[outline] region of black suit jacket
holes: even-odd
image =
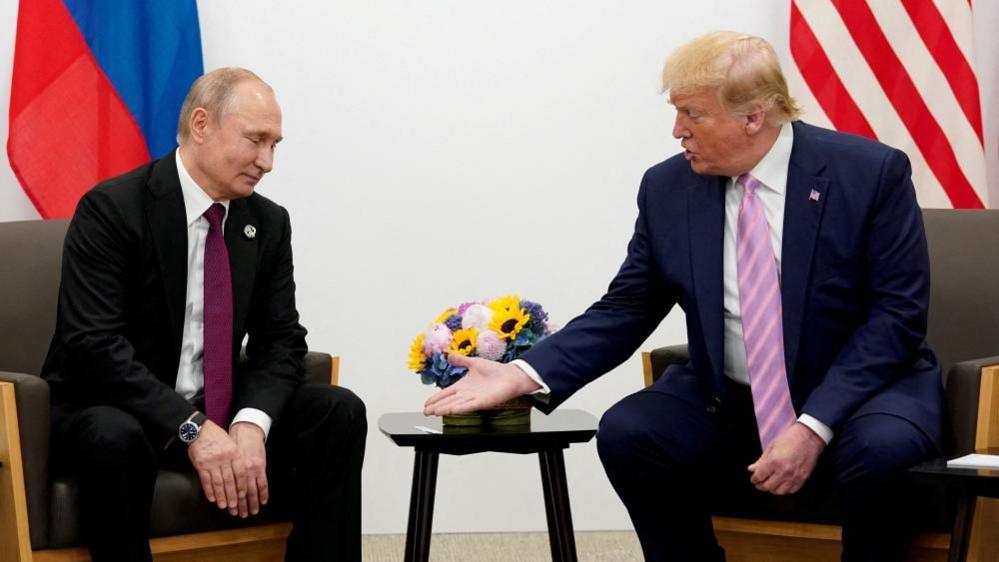
[[[65,239],[56,329],[42,373],[50,385],[53,404],[116,406],[136,417],[155,444],[165,444],[196,408],[174,390],[180,355],[186,300],[187,264],[187,217],[173,153],[92,188],[79,202]],[[288,398],[302,382],[306,331],[300,324],[295,302],[290,223],[287,211],[258,193],[230,202],[225,231],[233,288],[233,413],[246,406],[260,409],[277,421]],[[247,335],[247,362],[236,361],[243,341]],[[255,237],[244,235],[245,225],[255,226]]]

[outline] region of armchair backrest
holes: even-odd
[[[0,324],[3,328],[3,335],[0,339],[0,370],[39,375],[55,328],[57,297],[61,274],[61,262],[63,242],[69,221],[59,220],[32,220],[0,223],[0,310]]]
[[[954,362],[999,355],[999,210],[973,210],[927,209],[923,211],[931,264],[931,297],[927,340],[937,355],[946,376]]]

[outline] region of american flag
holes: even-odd
[[[982,208],[987,205],[987,193],[981,105],[974,63],[972,6],[970,0],[791,0],[790,49],[795,68],[791,70],[791,82],[802,80],[812,97],[801,96],[807,117],[823,116],[833,128],[874,138],[905,151],[913,164],[913,181],[922,207]]]

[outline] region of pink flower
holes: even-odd
[[[432,326],[428,329],[425,335],[422,347],[424,353],[429,357],[436,353],[448,353],[452,337],[452,332],[446,325],[440,323]]]
[[[482,358],[495,361],[500,359],[503,355],[506,349],[506,343],[493,331],[487,329],[478,333],[476,354]]]

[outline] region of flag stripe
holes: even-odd
[[[977,79],[967,59],[958,46],[954,37],[936,6],[924,0],[902,0],[901,3],[937,65],[944,75],[957,101],[974,130],[980,143],[984,146],[981,109]]]
[[[883,34],[868,6],[861,2],[850,2],[848,7],[843,0],[831,0],[860,51],[869,64],[881,86],[946,192],[954,207],[961,208],[984,208],[981,200],[960,168],[952,148],[940,126],[927,107],[922,97]]]
[[[808,23],[802,15],[796,3],[792,1],[791,8],[791,53],[799,68],[803,78],[836,130],[850,132],[872,138],[877,138],[871,126],[833,68],[825,52]]]

